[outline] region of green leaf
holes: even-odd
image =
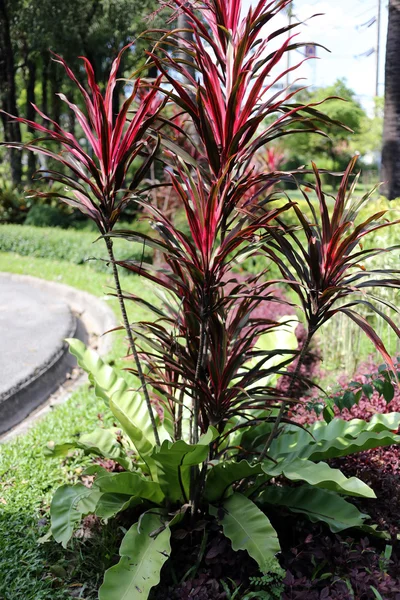
[[[355,394],[351,391],[346,391],[343,396],[341,402],[341,406],[338,408],[346,408],[350,410],[354,405],[356,402]]]
[[[241,435],[239,430],[239,435],[237,440],[237,444],[248,450],[252,450],[263,445],[266,441],[271,432],[273,425],[271,422],[264,422],[258,425],[254,425],[244,430]]]
[[[383,395],[384,393],[384,381],[377,379],[378,380],[374,380],[372,384],[373,386],[379,394],[379,395]]]
[[[211,503],[220,500],[234,482],[246,478],[260,474],[262,470],[260,464],[255,465],[251,465],[245,460],[238,462],[221,462],[212,467],[207,476],[205,488],[205,497]]]
[[[299,323],[298,319],[292,315],[279,317],[280,326],[259,336],[253,350],[268,353],[273,352],[278,348],[284,350],[297,350],[298,346],[298,340],[295,333]],[[281,364],[285,359],[285,355],[276,353],[263,363],[263,370],[271,369]],[[272,373],[257,381],[253,386],[265,386],[274,385],[280,376],[272,371]],[[251,368],[256,367],[261,357],[257,357],[246,363],[246,367]]]
[[[58,457],[67,455],[72,450],[81,449],[86,454],[93,454],[101,456],[105,458],[114,460],[124,468],[128,470],[132,469],[132,461],[128,456],[122,445],[118,442],[117,437],[118,433],[121,433],[121,429],[115,428],[106,429],[98,428],[87,434],[82,435],[78,440],[62,444],[56,445],[52,442],[48,442],[44,449],[45,455],[51,457]]]
[[[102,519],[109,519],[119,513],[127,509],[140,505],[142,501],[139,497],[129,496],[123,494],[111,493],[103,493],[97,503],[95,510],[95,514]]]
[[[76,450],[80,448],[78,440],[74,442],[67,442],[60,444],[56,444],[52,441],[47,442],[43,449],[43,452],[46,457],[52,458],[56,458],[60,457],[67,456],[71,450]]]
[[[290,426],[286,428],[287,432],[278,437],[271,446],[270,455],[277,460],[284,457],[297,458],[307,458],[315,462],[332,458],[343,456],[373,448],[400,443],[400,437],[391,432],[398,430],[400,423],[400,413],[395,413],[375,414],[368,423],[360,419],[352,419],[351,421],[335,418],[330,423],[318,422],[305,430]]]
[[[389,381],[385,381],[383,387],[383,396],[386,402],[386,403],[390,403],[393,399],[394,398],[395,390],[393,384]]]
[[[124,468],[128,470],[132,469],[132,460],[128,457],[124,448],[117,440],[117,435],[122,432],[116,428],[105,429],[97,428],[89,433],[82,435],[79,439],[80,446],[84,448],[86,453],[95,453],[107,458],[114,460],[120,464]]]
[[[313,486],[330,490],[341,494],[371,498],[376,498],[374,491],[366,484],[356,477],[347,478],[339,469],[335,469],[323,462],[315,463],[305,459],[296,459],[292,461],[288,458],[277,465],[272,465],[264,462],[262,466],[263,470],[269,475],[274,476],[278,476],[282,474],[288,479],[292,481],[303,481]]]
[[[98,354],[90,349],[87,349],[84,343],[77,339],[70,338],[66,340],[69,345],[70,352],[75,356],[80,367],[88,374],[90,382],[94,387],[96,396],[102,399],[108,404],[110,395],[116,392],[119,387],[125,384],[124,380],[118,376],[112,367],[104,363]]]
[[[190,468],[200,464],[207,459],[209,451],[209,444],[216,438],[218,434],[215,428],[211,427],[206,434],[201,437],[197,445],[190,445],[182,440],[172,443],[164,440],[160,448],[155,448],[151,456],[156,468],[157,479],[164,494],[171,502],[182,501],[186,502],[189,496],[190,486]]]
[[[251,557],[257,562],[261,572],[266,573],[270,567],[271,561],[280,550],[277,534],[266,515],[249,499],[239,493],[235,493],[222,503],[224,514],[222,521],[222,525],[224,533],[232,542],[232,547],[235,551],[240,550],[246,550]],[[218,511],[214,507],[210,507],[210,512],[215,515]]]
[[[327,403],[325,407],[323,410],[323,416],[326,423],[330,423],[334,418],[335,417],[335,413],[332,405],[328,404]]]
[[[150,418],[146,404],[139,393],[130,390],[125,380],[117,376],[115,372],[110,366],[105,364],[97,354],[91,350],[86,348],[84,344],[78,340],[70,339],[68,341],[71,353],[76,357],[80,366],[89,374],[89,378],[95,388],[96,395],[107,401],[114,415],[119,421],[138,452],[151,470],[151,465],[146,459],[152,452],[155,445],[155,441]],[[159,432],[161,440],[169,439],[167,432],[160,425]]]
[[[305,515],[314,523],[321,521],[326,523],[332,532],[338,532],[353,527],[360,527],[368,516],[360,512],[355,506],[333,492],[312,487],[304,484],[303,486],[295,488],[271,486],[264,490],[257,500],[257,503],[261,505],[268,504],[286,507],[295,513],[300,513]]]
[[[161,143],[165,146],[176,155],[182,159],[186,163],[190,164],[198,169],[198,164],[194,158],[179,145],[176,144],[164,136]]]
[[[99,600],[146,600],[152,587],[158,584],[160,580],[160,572],[163,565],[169,557],[171,549],[170,544],[170,530],[167,526],[157,535],[152,535],[163,525],[159,515],[146,513],[139,523],[134,524],[127,532],[122,542],[120,550],[121,559],[118,564],[106,571],[103,583],[99,591]]]
[[[318,461],[345,456],[359,452],[380,447],[388,446],[400,443],[400,436],[394,434],[387,431],[376,433],[366,431],[354,439],[339,438],[336,440],[323,440],[311,445],[302,452],[300,456],[306,456],[313,461]]]
[[[374,391],[372,386],[369,384],[365,384],[362,386],[362,390],[365,396],[369,399],[372,397]]]
[[[128,472],[114,473],[99,477],[94,481],[94,486],[104,493],[122,494],[129,497],[133,496],[159,504],[163,501],[164,495],[159,484],[153,481],[147,480],[136,473]]]
[[[73,486],[65,485],[58,488],[53,497],[50,510],[51,516],[51,531],[56,541],[62,543],[63,547],[66,548],[67,543],[71,537],[76,524],[80,522],[82,516],[94,512],[97,503],[101,495],[101,491],[88,488],[81,484],[77,484]]]

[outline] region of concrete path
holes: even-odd
[[[62,284],[44,281],[37,278],[0,273],[0,435],[14,427],[44,403],[63,383],[76,364],[74,359],[69,353],[64,338],[71,337],[78,337],[102,353],[109,352],[111,341],[107,335],[105,339],[98,336],[115,326],[115,319],[111,310],[100,300],[91,295]]]
[[[75,335],[76,327],[76,320],[67,303],[53,294],[22,281],[15,281],[2,277],[0,281],[0,401],[37,376],[43,369],[47,369],[63,353],[65,345],[64,339]]]

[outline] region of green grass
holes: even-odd
[[[71,598],[70,592],[77,586],[69,588],[70,584],[85,583],[88,587],[82,598],[96,598],[96,587],[113,553],[112,539],[115,534],[109,527],[100,537],[85,544],[79,540],[74,540],[70,549],[66,551],[53,541],[40,545],[37,540],[48,531],[48,511],[52,494],[61,483],[75,482],[85,460],[79,454],[67,460],[45,459],[42,450],[45,442],[67,440],[96,427],[99,422],[97,414],[103,414],[106,422],[110,420],[106,408],[86,386],[79,390],[64,404],[54,409],[51,413],[41,420],[26,434],[2,446],[0,450],[0,495],[1,501],[0,528],[0,598],[7,600],[55,600]]]
[[[103,528],[99,534],[84,542],[75,538],[67,551],[53,541],[38,545],[38,539],[48,531],[48,508],[53,493],[60,484],[76,480],[86,460],[78,453],[67,460],[47,459],[43,456],[42,447],[49,441],[61,442],[93,429],[100,424],[98,414],[107,423],[111,423],[111,415],[103,402],[95,397],[91,389],[86,385],[73,394],[67,402],[55,408],[41,420],[37,421],[28,433],[0,446],[0,600],[64,600],[74,597],[80,597],[89,600],[97,598],[97,588],[117,546],[118,531],[115,522]],[[0,271],[31,275],[67,284],[99,296],[111,290],[112,280],[110,275],[97,272],[87,266],[71,265],[65,262],[0,253]],[[122,356],[124,351],[123,336],[117,333],[111,358]],[[123,287],[134,290],[138,279],[134,276],[122,277]],[[146,313],[131,305],[130,316],[136,319],[142,318]],[[152,294],[141,281],[141,291],[149,301],[155,300]],[[117,302],[114,298],[110,300],[111,306],[117,310]],[[74,590],[82,595],[71,596]]]

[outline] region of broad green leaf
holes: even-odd
[[[129,508],[135,507],[142,503],[142,501],[139,497],[129,496],[123,494],[111,493],[102,493],[102,494],[97,503],[95,510],[95,514],[103,519],[109,519],[119,513]]]
[[[400,437],[393,433],[400,427],[400,413],[390,413],[388,414],[375,414],[369,423],[359,419],[354,419],[350,421],[345,421],[341,419],[333,419],[328,425],[324,422],[317,422],[306,430],[302,430],[291,426],[287,427],[285,432],[276,439],[271,446],[270,455],[276,459],[287,457],[294,458],[307,458],[313,461],[318,461],[341,456],[373,448],[400,443]]]
[[[147,480],[139,474],[130,472],[123,472],[121,473],[113,473],[99,477],[94,481],[94,486],[104,493],[122,494],[128,497],[133,496],[159,504],[163,501],[164,495],[159,484],[153,481]]]
[[[249,477],[256,476],[262,472],[261,464],[251,465],[245,460],[238,462],[221,462],[212,467],[207,476],[205,490],[205,496],[208,501],[212,503],[217,501],[223,497],[234,482]]]
[[[383,396],[386,402],[389,403],[393,400],[395,392],[395,389],[393,384],[389,381],[385,381],[384,383],[383,390]]]
[[[379,433],[370,432],[366,431],[354,439],[339,438],[336,440],[323,440],[304,449],[299,456],[304,456],[313,461],[328,460],[326,459],[336,458],[379,447],[389,446],[395,444],[400,444],[400,436],[387,431],[383,431]]]
[[[359,419],[354,419],[347,421],[337,418],[327,425],[322,422],[318,422],[310,427],[310,431],[317,440],[326,439],[334,439],[338,437],[356,437],[365,431],[375,432],[378,433],[387,430],[391,431],[399,429],[400,423],[400,413],[393,412],[393,413],[382,414],[376,413],[369,422]]]
[[[110,366],[105,364],[97,354],[91,350],[86,348],[84,344],[77,339],[68,340],[72,354],[76,357],[80,366],[88,373],[89,377],[95,388],[96,395],[107,401],[114,415],[119,421],[138,452],[147,463],[146,457],[150,455],[155,445],[155,441],[150,418],[146,404],[140,394],[129,389],[128,385],[125,380],[117,376],[115,372]],[[160,425],[159,430],[160,440],[169,439],[167,432]]]
[[[265,489],[256,501],[262,506],[268,504],[286,507],[295,513],[300,513],[305,515],[314,523],[321,521],[326,523],[333,532],[338,532],[353,527],[360,527],[368,516],[362,513],[352,504],[333,492],[313,487],[306,485],[297,488],[285,487],[271,486]]]
[[[163,565],[169,557],[171,549],[170,544],[170,530],[168,526],[157,535],[153,535],[163,525],[159,515],[147,513],[143,517],[140,522],[133,525],[127,532],[121,545],[120,552],[121,558],[118,564],[106,571],[103,583],[99,591],[99,600],[146,600],[152,587],[158,584],[160,580],[160,572]]]
[[[251,557],[257,562],[261,572],[266,573],[271,561],[280,550],[277,534],[266,515],[249,499],[241,494],[235,493],[222,503],[224,515],[221,521],[224,533],[232,542],[232,547],[235,551],[240,550],[246,550]],[[214,507],[210,507],[210,512],[215,515],[217,511]]]
[[[262,424],[256,425],[251,426],[247,429],[244,430],[240,438],[237,443],[246,449],[250,450],[264,445],[267,439],[271,432],[274,423],[268,422],[263,422]]]
[[[117,434],[122,431],[117,428],[106,429],[98,428],[87,434],[82,435],[78,440],[72,442],[56,445],[50,441],[45,447],[44,450],[45,455],[51,457],[58,457],[67,455],[72,450],[81,449],[86,454],[93,454],[101,456],[105,458],[114,460],[127,470],[132,469],[132,461],[128,456],[124,448],[117,440]]]
[[[95,476],[109,475],[111,471],[109,471],[100,465],[98,464],[92,464],[85,468],[82,474],[84,476],[88,476],[97,475]]]
[[[84,343],[77,339],[70,338],[66,340],[69,345],[70,352],[75,356],[80,367],[88,374],[90,382],[94,387],[96,396],[104,400],[108,405],[110,395],[116,392],[119,386],[124,386],[125,381],[117,375],[114,369],[103,361],[97,353],[90,349],[86,348]]]
[[[79,444],[85,449],[86,453],[91,452],[116,461],[123,467],[129,471],[132,467],[132,461],[128,456],[123,446],[117,441],[117,435],[122,432],[116,428],[105,429],[97,428],[89,433],[82,435],[79,439]]]
[[[60,457],[67,456],[71,450],[75,450],[79,448],[79,440],[72,442],[67,442],[60,444],[56,444],[52,441],[47,442],[43,449],[44,455],[51,458],[56,458]]]
[[[303,481],[313,486],[330,490],[341,494],[371,498],[376,498],[375,494],[371,488],[362,481],[356,477],[347,478],[339,469],[334,469],[323,462],[315,463],[305,459],[296,459],[292,461],[288,458],[277,465],[269,464],[265,461],[261,467],[268,475],[275,476],[283,475],[288,479],[292,481]]]
[[[190,468],[200,464],[207,459],[209,451],[209,445],[219,433],[211,426],[207,433],[201,437],[197,445],[190,445],[182,440],[172,443],[165,440],[159,448],[155,448],[151,456],[156,468],[157,480],[166,497],[172,502],[181,501],[185,501],[189,498],[190,486]]]
[[[77,484],[73,486],[65,485],[58,488],[53,497],[50,510],[51,516],[51,531],[56,541],[62,543],[63,547],[66,548],[67,543],[71,537],[76,524],[80,522],[82,516],[94,512],[97,503],[101,495],[100,491],[92,488],[88,488],[81,484]]]

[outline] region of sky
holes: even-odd
[[[298,28],[301,41],[320,43],[330,49],[330,53],[321,49],[317,50],[318,60],[310,61],[299,70],[297,76],[305,77],[310,85],[325,86],[330,85],[340,78],[346,79],[348,86],[355,91],[360,102],[368,109],[372,109],[375,90],[377,28],[376,22],[369,27],[363,25],[378,15],[378,0],[293,0],[294,14],[300,21],[304,21],[316,13],[324,13]],[[379,79],[379,94],[383,96],[384,86],[384,69],[388,11],[386,0],[381,0],[381,33]],[[283,15],[276,18],[274,29],[278,28],[288,18]],[[254,3],[254,0],[243,0],[244,6]],[[359,56],[371,50],[375,51],[369,56]],[[292,59],[294,63],[296,53]],[[301,59],[300,53],[297,58]]]

